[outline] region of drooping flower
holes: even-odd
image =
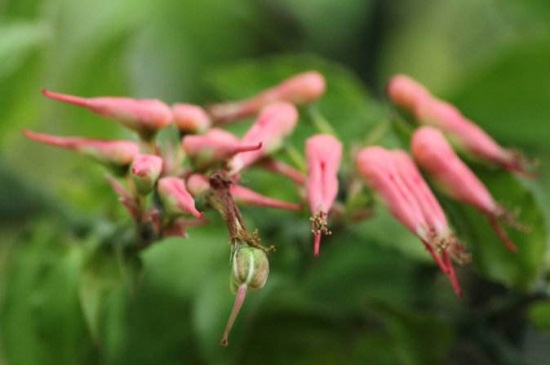
[[[336,198],[338,191],[338,172],[342,155],[342,144],[335,137],[325,134],[319,134],[307,139],[305,149],[308,170],[306,184],[307,196],[309,203],[312,216],[312,231],[314,235],[314,255],[319,256],[321,234],[331,234],[327,227],[327,218]]]
[[[315,101],[323,95],[326,87],[324,77],[319,73],[315,71],[311,71],[298,74],[283,81],[279,84],[271,88],[267,89],[250,99],[226,103],[211,105],[208,110],[214,120],[222,123],[252,116],[271,103],[280,102],[287,102],[299,105],[309,103]]]
[[[285,137],[289,136],[295,129],[298,119],[298,113],[296,109],[292,104],[280,102],[272,104],[262,109],[256,121],[246,133],[241,140],[242,145],[255,145],[262,143],[263,149],[243,154],[239,154],[233,157],[229,162],[230,174],[236,174],[263,158],[271,154],[281,147]]]
[[[58,93],[44,89],[42,92],[44,96],[53,99],[84,107],[97,114],[117,121],[128,128],[137,132],[144,140],[149,141],[155,135],[157,131],[169,125],[173,119],[172,111],[169,106],[158,100],[152,99],[135,99],[123,97],[104,97],[86,98]]]
[[[197,134],[206,132],[211,125],[211,121],[209,116],[204,109],[197,105],[180,103],[172,106],[172,109],[174,117],[174,122],[181,133]]]
[[[232,258],[232,264],[231,279],[230,283],[231,289],[236,295],[234,304],[220,343],[223,346],[227,346],[229,334],[233,325],[244,302],[246,295],[248,289],[258,290],[264,287],[269,275],[269,262],[266,254],[263,250],[243,244],[239,244],[235,249]]]
[[[139,146],[134,142],[122,140],[104,140],[90,139],[78,137],[63,137],[45,134],[37,133],[27,130],[22,131],[26,137],[32,140],[40,142],[54,146],[72,150],[92,158],[97,161],[111,168],[118,174],[125,174],[134,159],[139,153]]]
[[[164,210],[167,215],[175,217],[190,214],[198,218],[202,218],[203,214],[196,209],[194,200],[192,196],[188,191],[183,180],[177,177],[171,176],[167,176],[159,179],[157,186],[158,195],[163,205]]]
[[[362,150],[357,157],[357,168],[370,186],[378,193],[393,215],[422,241],[428,251],[441,269],[449,278],[456,294],[460,296],[462,292],[452,263],[452,259],[462,264],[469,262],[470,256],[465,252],[465,248],[456,238],[450,229],[445,215],[439,204],[410,157],[404,151],[389,151],[380,147],[370,147]]]
[[[163,161],[161,157],[155,155],[145,154],[141,154],[136,156],[132,163],[130,170],[130,175],[139,193],[145,195],[152,191],[153,188],[162,171],[163,165]]]
[[[496,203],[489,191],[468,167],[456,154],[441,132],[433,127],[422,127],[415,132],[411,141],[411,147],[415,158],[421,167],[429,173],[443,190],[454,199],[470,204],[486,215],[491,225],[495,230],[499,237],[509,250],[516,251],[516,246],[498,223],[499,218],[511,222],[512,215],[505,210],[502,206]]]
[[[474,157],[487,162],[498,165],[508,170],[517,172],[526,176],[533,176],[531,163],[519,152],[501,147],[498,143],[476,124],[465,116],[454,106],[431,95],[428,90],[417,82],[406,76],[398,75],[390,80],[388,91],[391,100],[399,106],[409,111],[419,123],[437,127],[447,134],[457,146]]]
[[[182,138],[182,146],[187,155],[193,159],[197,168],[202,169],[210,166],[215,163],[228,160],[233,156],[243,152],[260,151],[262,147],[262,142],[246,143],[239,140],[236,136],[229,132],[218,128],[213,128],[201,135],[188,135]]]

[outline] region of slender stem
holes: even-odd
[[[307,110],[310,118],[317,129],[322,133],[330,134],[336,136],[336,132],[332,126],[327,120],[321,113],[318,108],[314,106],[310,106]]]
[[[247,290],[247,284],[243,284],[238,287],[238,289],[232,310],[224,331],[223,336],[220,342],[221,346],[227,346],[229,342],[228,341],[229,334],[234,323],[240,311],[245,299]]]

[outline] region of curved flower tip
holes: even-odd
[[[174,117],[174,121],[178,129],[183,133],[189,133],[193,134],[206,132],[211,125],[210,117],[203,108],[196,105],[179,103],[181,104],[174,104],[172,107]]]
[[[340,165],[342,154],[342,144],[335,137],[325,134],[320,134],[309,138],[306,142],[305,151],[308,171],[307,174],[306,187],[307,195],[312,215],[312,230],[315,236],[314,245],[314,255],[318,257],[319,253],[320,240],[321,234],[329,234],[330,232],[327,227],[327,216],[332,208],[338,192],[338,172]]]
[[[159,179],[157,187],[158,193],[164,208],[169,215],[178,216],[186,214],[190,214],[199,219],[203,218],[203,213],[199,212],[195,207],[195,203],[193,198],[186,188],[183,180],[177,177],[167,176]]]
[[[134,159],[130,168],[130,173],[133,180],[139,193],[145,195],[149,193],[153,188],[163,169],[163,160],[160,156],[145,154],[140,154]]]
[[[182,146],[187,155],[194,159],[197,167],[202,168],[208,167],[212,164],[230,159],[231,157],[244,152],[258,151],[262,149],[262,142],[246,143],[240,141],[236,136],[229,132],[222,129],[213,128],[201,135],[188,135],[182,138]]]
[[[97,114],[117,121],[128,128],[134,130],[145,140],[150,140],[157,131],[169,125],[172,121],[173,117],[172,110],[165,104],[158,100],[150,99],[134,99],[122,97],[104,97],[86,98],[58,93],[43,89],[42,94],[46,97],[79,106],[84,107]]]
[[[399,74],[392,77],[388,83],[387,88],[387,93],[391,101],[397,105],[407,110],[412,111],[416,105],[425,99],[430,97],[429,91],[422,85],[407,75]]]
[[[128,167],[139,153],[139,146],[135,143],[130,141],[118,140],[113,141],[105,140],[90,139],[78,137],[63,137],[33,132],[24,128],[23,134],[29,139],[50,145],[75,151],[81,154],[92,158],[101,163],[114,168],[116,172],[125,172]]]
[[[271,103],[280,102],[287,102],[299,105],[312,102],[320,98],[324,93],[326,89],[326,84],[323,75],[316,71],[309,71],[292,76],[275,86],[265,90],[254,97],[246,100],[212,105],[207,109],[214,120],[222,123],[252,116]]]
[[[471,205],[487,216],[490,224],[501,240],[510,251],[517,251],[516,246],[499,224],[497,218],[502,217],[510,217],[504,209],[497,204],[488,190],[469,168],[460,159],[440,131],[431,127],[420,127],[413,135],[411,142],[411,148],[416,160],[422,168],[432,176],[448,195],[457,200]]]
[[[248,130],[241,140],[242,145],[257,145],[261,142],[263,149],[236,156],[229,162],[230,174],[233,175],[239,172],[263,158],[273,153],[281,147],[285,138],[291,134],[294,130],[298,121],[298,113],[296,109],[292,104],[282,102],[269,105],[262,110],[252,127]]]

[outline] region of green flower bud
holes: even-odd
[[[255,289],[261,289],[265,284],[267,280],[269,272],[269,262],[266,254],[263,250],[246,245],[237,247],[233,255],[232,260],[231,289],[237,295],[221,341],[221,346],[227,346],[229,333],[240,310],[244,302],[248,288]]]
[[[236,249],[232,259],[231,289],[234,294],[240,285],[245,285],[251,289],[261,289],[266,283],[269,273],[269,262],[266,253],[260,249],[248,246],[241,246]]]

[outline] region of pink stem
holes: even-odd
[[[453,287],[453,289],[455,293],[458,297],[462,297],[463,293],[461,288],[452,263],[451,258],[447,251],[444,250],[442,256],[443,254],[443,259],[446,265],[449,268],[449,272],[448,276],[450,280]]]
[[[303,173],[284,163],[270,158],[263,160],[261,166],[267,170],[276,173],[278,173],[289,178],[295,182],[295,183],[300,185],[304,185],[306,181],[306,177]]]
[[[238,289],[232,310],[224,331],[223,336],[220,343],[223,346],[227,346],[229,342],[228,341],[229,334],[233,325],[244,302],[246,296],[247,288],[247,284],[243,284],[238,287]]]
[[[448,268],[442,260],[440,256],[437,254],[432,245],[424,240],[422,240],[422,242],[437,264],[443,272],[447,275],[449,274],[449,270]]]
[[[487,215],[488,220],[491,226],[500,239],[504,244],[509,251],[513,252],[517,252],[517,247],[514,243],[508,236],[504,230],[500,225],[497,220],[495,216],[491,215]]]
[[[321,238],[321,234],[322,233],[318,232],[314,234],[314,256],[317,257],[319,256],[320,246]]]

